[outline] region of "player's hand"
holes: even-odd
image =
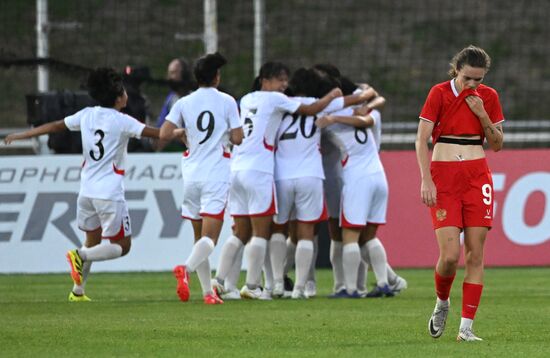
[[[375,91],[373,87],[369,87],[369,88],[363,90],[360,94],[361,98],[365,101],[372,99],[378,95],[376,91]]]
[[[19,139],[16,133],[11,133],[13,134],[10,134],[4,138],[4,143],[7,145],[11,144],[13,141]]]
[[[330,115],[328,116],[324,116],[319,118],[315,121],[315,125],[319,128],[321,129],[326,127],[336,122],[334,120]]]
[[[335,98],[337,98],[343,96],[342,90],[339,88],[334,88],[329,92],[329,96],[334,99]]]
[[[421,194],[422,202],[428,206],[428,207],[432,207],[436,205],[437,190],[433,181],[430,177],[429,179],[423,179],[421,185]]]
[[[480,97],[476,96],[468,96],[464,99],[474,114],[479,118],[484,117],[482,116],[487,116],[483,103],[483,101]]]

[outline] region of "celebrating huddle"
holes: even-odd
[[[221,78],[220,68],[225,64],[225,59],[217,53],[200,58],[194,70],[200,89],[176,102],[160,131],[160,140],[171,140],[177,135],[183,135],[188,148],[182,160],[184,197],[181,216],[192,221],[196,242],[185,264],[176,266],[177,292],[182,302],[189,299],[189,273],[196,271],[202,288],[205,304],[223,304],[222,299],[269,299],[285,295],[284,278],[290,262],[295,261],[296,281],[290,296],[296,299],[314,296],[315,225],[331,217],[332,258],[335,275],[334,297],[376,297],[389,296],[406,287],[406,281],[395,274],[388,264],[384,248],[375,236],[377,225],[385,223],[388,191],[385,175],[378,156],[379,140],[371,128],[380,126],[380,113],[377,109],[385,103],[372,87],[365,85],[359,87],[341,76],[334,66],[320,65],[315,68],[297,70],[289,81],[290,70],[282,63],[268,62],[262,66],[252,92],[241,98],[240,117],[236,102],[231,97],[216,90]],[[209,256],[213,251],[222,228],[226,201],[234,222],[232,235],[223,246],[219,265],[214,279],[210,280]],[[364,265],[362,261],[372,264],[377,280],[377,287],[367,295],[364,289]],[[247,260],[246,283],[239,292],[236,287],[243,255]],[[337,161],[323,166],[323,153]],[[324,183],[325,171],[330,171],[331,180]],[[266,275],[262,286],[262,269]]]

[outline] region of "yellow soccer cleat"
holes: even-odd
[[[71,291],[68,298],[69,302],[88,302],[92,301],[89,297],[84,294],[83,295],[79,295],[73,294],[75,293]]]
[[[71,277],[73,281],[76,285],[82,285],[82,269],[83,261],[76,249],[67,252],[66,257],[70,265],[71,271]]]

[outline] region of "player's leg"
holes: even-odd
[[[92,263],[91,261],[83,261],[81,265],[82,269],[81,276],[81,284],[74,283],[73,288],[69,295],[69,301],[74,302],[86,302],[91,300],[85,293],[85,288],[88,276],[90,272]],[[86,231],[86,238],[85,242],[84,247],[88,248],[93,247],[101,243],[101,228],[91,231]]]
[[[340,230],[338,219],[331,217],[328,222],[329,233],[330,239],[330,261],[332,266],[333,278],[333,293],[337,293],[345,289],[342,256],[342,251],[343,247],[341,229]]]
[[[360,249],[358,243],[361,228],[345,227],[342,230],[343,247],[342,250],[343,265],[344,281],[347,294],[350,297],[359,297],[357,290],[357,277],[359,265],[361,260]]]
[[[292,294],[292,298],[308,298],[305,294],[305,287],[312,262],[314,251],[314,242],[313,244],[314,228],[315,224],[297,221],[297,232],[298,242],[296,248],[295,260],[296,270],[296,278]]]
[[[273,296],[278,297],[282,297],[284,290],[284,272],[287,249],[286,239],[288,235],[288,224],[291,212],[293,210],[295,195],[295,191],[294,180],[276,180],[277,204],[277,213],[273,218],[272,233],[269,242],[269,250],[270,260],[273,272],[274,284]]]
[[[439,248],[439,256],[434,275],[436,295],[437,295],[436,304],[433,312],[429,321],[429,333],[434,338],[438,338],[443,334],[450,305],[449,295],[454,280],[460,254],[460,228],[453,226],[439,228],[435,230]]]
[[[392,290],[389,287],[387,271],[387,257],[385,249],[379,239],[375,239],[375,237],[378,225],[369,223],[362,232],[362,238],[365,242],[366,250],[369,258],[368,262],[373,269],[377,282],[376,288],[367,294],[367,297],[390,297],[394,295]]]
[[[314,249],[313,256],[311,262],[310,268],[308,272],[308,275],[305,288],[305,292],[307,297],[315,297],[317,292],[316,287],[316,264],[318,253],[318,243],[319,237],[316,232],[313,239]],[[316,225],[316,231],[318,226]]]
[[[488,230],[488,227],[466,227],[464,234],[464,240],[465,274],[463,285],[462,308],[461,321],[457,340],[472,341],[482,340],[473,334],[472,327],[473,323],[480,301],[483,289],[484,261],[484,244]]]
[[[289,223],[288,236],[286,240],[286,256],[284,270],[284,292],[283,297],[287,298],[291,297],[292,292],[294,287],[294,282],[290,276],[289,277],[289,272],[294,268],[295,264],[295,257],[297,244],[296,223],[295,216]]]
[[[224,290],[225,292],[221,295],[224,300],[230,299],[231,300],[241,299],[240,292],[238,287],[241,271],[243,254],[244,250],[244,246],[240,246],[242,247],[237,251],[233,265],[230,270],[225,280],[224,285]]]

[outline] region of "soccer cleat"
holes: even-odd
[[[407,281],[403,278],[399,276],[397,276],[397,278],[394,284],[389,285],[390,288],[394,293],[395,294],[399,293],[404,290],[407,289],[408,285]]]
[[[225,293],[220,297],[224,300],[239,300],[242,298],[238,289],[234,289],[234,290],[225,291]]]
[[[241,298],[248,299],[259,299],[262,294],[262,290],[258,287],[254,289],[249,289],[247,285],[245,284],[242,288],[240,292]]]
[[[462,341],[466,341],[470,342],[477,341],[482,341],[484,340],[476,336],[473,332],[471,328],[466,328],[464,329],[460,329],[457,337],[457,341],[461,342]]]
[[[341,288],[340,290],[334,292],[327,297],[329,298],[347,298],[347,292],[345,288]]]
[[[383,285],[385,286],[377,286],[371,291],[367,293],[366,297],[369,298],[391,297],[395,295],[393,291],[390,288],[388,284]]]
[[[76,248],[67,252],[66,257],[70,265],[71,271],[71,277],[74,283],[79,286],[82,284],[82,269],[83,261]]]
[[[211,293],[213,294],[208,294],[203,297],[204,301],[205,304],[209,305],[222,304],[224,303],[223,300],[218,297],[216,293]]]
[[[272,290],[264,289],[263,289],[261,294],[259,298],[259,300],[269,301],[272,300]]]
[[[428,327],[430,335],[434,338],[439,338],[443,333],[445,327],[450,305],[450,300],[447,300],[446,304],[443,303],[438,305],[437,302],[429,322]]]
[[[179,265],[174,268],[173,272],[175,277],[177,281],[177,293],[181,301],[185,302],[189,300],[190,293],[189,286],[189,276],[187,272],[186,267],[182,265]]]
[[[308,297],[306,294],[304,289],[301,289],[295,286],[293,290],[291,295],[291,299],[307,299]]]
[[[71,291],[68,297],[68,301],[71,302],[87,302],[92,301],[89,297],[84,294],[80,295],[73,294],[75,293]]]
[[[316,289],[316,282],[312,280],[310,280],[306,282],[305,289],[305,293],[308,298],[315,297],[317,292]]]
[[[276,298],[280,298],[284,296],[285,290],[284,286],[285,286],[283,282],[276,282],[275,281],[274,286],[272,293],[272,296]]]
[[[213,278],[211,281],[212,288],[213,288],[215,292],[218,297],[222,297],[223,294],[225,294],[225,290],[224,285],[219,282],[216,278]]]

